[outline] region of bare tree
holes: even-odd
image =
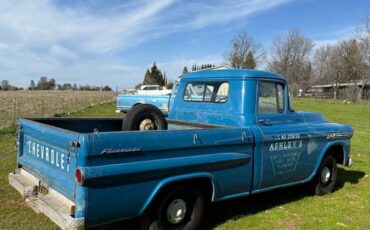
[[[329,45],[325,45],[316,49],[313,58],[312,62],[313,64],[313,74],[315,78],[315,82],[320,84],[324,84],[331,83],[328,80],[327,76],[331,74],[330,70],[331,64],[331,59],[334,47]]]
[[[336,44],[337,45],[325,45],[317,48],[313,57],[313,65],[314,69],[313,73],[316,78],[316,82],[322,84],[333,84],[334,94],[332,98],[337,99],[339,84],[345,81],[344,78],[343,70],[340,45]]]
[[[369,73],[370,73],[369,69],[370,67],[370,21],[368,17],[366,17],[365,22],[363,26],[359,32],[357,37],[358,41],[358,45],[362,56],[362,60],[366,68],[366,71],[364,71],[362,76],[359,77],[359,81],[361,82],[361,86],[358,92],[357,96],[357,100],[361,100],[363,90],[368,82],[370,81]]]
[[[356,96],[351,95],[347,95],[350,99],[356,100],[358,95],[357,87],[358,82],[365,74],[367,68],[362,59],[361,51],[360,51],[358,43],[355,39],[350,39],[352,40],[343,41],[331,46],[329,45],[323,46],[317,49],[315,53],[313,62],[314,64],[314,72],[318,82],[326,84],[333,84],[334,92],[334,99],[337,99],[339,87],[340,83],[350,82],[354,83],[355,86],[352,91],[352,94],[357,94]],[[362,91],[360,95],[361,98]]]
[[[8,80],[2,80],[0,84],[3,91],[4,90],[11,90],[12,88],[12,87],[9,82]]]
[[[361,52],[358,43],[355,39],[351,39],[351,40],[341,42],[339,45],[341,50],[340,56],[343,60],[342,61],[342,66],[346,81],[347,80],[352,81],[356,81],[360,79],[364,74],[365,67],[363,62]]]
[[[260,65],[264,60],[265,54],[263,50],[262,45],[258,40],[256,40],[245,32],[242,32],[233,38],[232,43],[232,49],[224,54],[224,58],[227,64],[234,68],[239,68],[237,69],[252,67],[248,64],[247,57],[249,52],[253,58],[256,66]]]
[[[310,54],[314,45],[311,39],[302,35],[298,29],[292,29],[279,36],[273,40],[271,51],[271,58],[268,63],[268,69],[279,73],[285,76],[290,83],[291,89],[294,94],[298,93],[298,89],[306,90],[311,80],[312,72],[310,58]]]

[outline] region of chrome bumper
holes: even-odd
[[[352,159],[350,156],[347,162],[346,166],[351,167],[353,162],[352,163]]]

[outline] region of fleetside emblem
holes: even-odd
[[[132,147],[128,148],[114,149],[110,148],[104,149],[101,153],[101,155],[111,155],[120,154],[136,152],[141,152],[141,149],[138,147]]]

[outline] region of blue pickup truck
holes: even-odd
[[[120,113],[118,112],[126,113],[135,106],[143,104],[147,104],[152,105],[156,107],[166,116],[168,116],[168,113],[170,106],[173,102],[174,95],[176,94],[178,87],[179,83],[179,79],[174,82],[174,84],[171,93],[163,95],[149,94],[139,94],[141,93],[135,94],[131,93],[129,94],[123,93],[118,95],[116,99],[116,112]]]
[[[348,125],[328,122],[319,113],[294,111],[289,98],[287,81],[278,74],[253,70],[208,70],[186,74],[181,80],[167,119],[152,105],[139,105],[130,110],[125,119],[95,118],[72,118],[20,119],[17,137],[17,169],[9,174],[9,183],[22,194],[28,204],[37,212],[43,213],[63,229],[80,229],[98,226],[120,220],[134,218],[140,220],[140,226],[144,229],[198,229],[201,225],[207,202],[215,202],[247,196],[283,187],[306,183],[314,194],[323,195],[333,191],[337,178],[337,164],[351,166],[350,141],[354,131]]]
[[[132,108],[138,105],[145,104],[150,104],[155,106],[161,110],[161,111],[164,115],[168,115],[170,95],[152,95],[132,94],[119,94],[116,99],[116,112],[119,112],[126,113]]]

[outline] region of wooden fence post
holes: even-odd
[[[62,97],[62,104],[61,102],[62,106],[61,113],[65,113],[65,99],[62,95],[61,99]]]
[[[17,102],[16,98],[14,98],[13,103],[13,124],[16,124],[16,110]]]
[[[44,98],[42,95],[41,102],[41,116],[43,119],[45,115],[44,112]]]

